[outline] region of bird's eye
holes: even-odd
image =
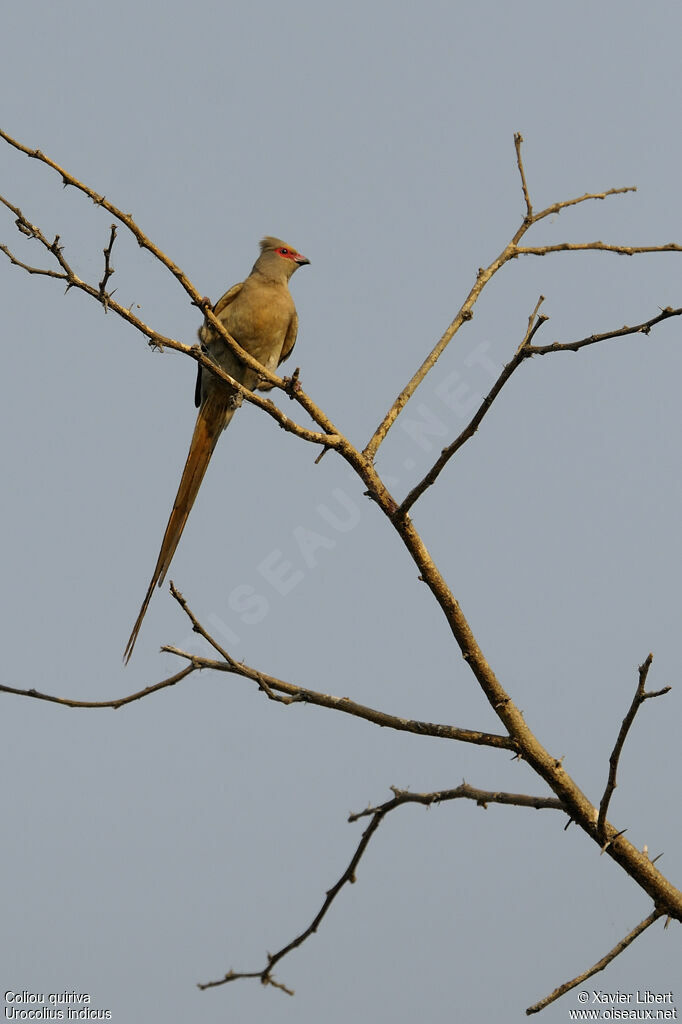
[[[284,256],[289,254],[289,250],[286,248],[279,248],[279,253]]]

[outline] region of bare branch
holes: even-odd
[[[602,200],[608,197],[636,191],[634,186],[613,188],[599,193],[587,193],[581,196],[555,203],[538,213],[533,213],[521,153],[522,136],[517,133],[514,138],[518,166],[526,208],[526,216],[511,240],[498,256],[487,268],[479,268],[476,281],[452,322],[432,350],[394,401],[365,447],[363,454],[367,460],[373,460],[377,451],[397,417],[462,325],[473,317],[473,308],[483,289],[495,273],[506,263],[520,255],[532,254],[543,255],[549,252],[567,249],[601,249],[620,253],[682,251],[682,246],[671,245],[634,248],[618,246],[608,246],[600,242],[575,245],[567,243],[558,246],[533,249],[520,248],[518,243],[530,228],[544,218],[568,208],[592,200]]]
[[[38,241],[57,261],[62,268],[63,273],[54,272],[50,273],[38,268],[27,265],[17,259],[6,246],[0,246],[13,264],[20,267],[30,273],[42,274],[67,281],[67,291],[72,287],[83,287],[84,283],[74,272],[63,255],[63,248],[60,244],[60,236],[56,235],[54,240],[50,243],[39,228],[27,220],[20,208],[16,207],[4,197],[0,195],[0,202],[14,213],[16,217],[15,224],[18,230],[27,237]]]
[[[484,654],[460,606],[435,563],[409,516],[401,517],[392,516],[391,521],[417,566],[421,578],[431,591],[443,614],[464,658],[472,671],[487,700],[509,734],[517,742],[519,754],[546,783],[562,803],[570,817],[593,841],[598,842],[597,828],[598,810],[563,767],[562,759],[552,755],[542,744],[527,723],[521,710],[506,691]],[[667,914],[682,921],[682,893],[662,875],[643,852],[607,822],[606,831],[609,841],[606,852]]]
[[[576,352],[583,348],[603,341],[640,333],[648,336],[652,328],[663,321],[682,314],[682,308],[665,307],[658,315],[631,327],[627,326],[567,343],[554,343],[544,346],[532,345],[532,340],[539,329],[550,318],[543,316],[536,317],[538,307],[545,297],[541,297],[529,319],[529,327],[513,358],[505,366],[469,422],[451,444],[443,448],[438,458],[422,479],[413,487],[394,513],[395,520],[404,517],[419,498],[436,480],[447,463],[465,443],[473,437],[492,404],[515,371],[527,358],[537,355],[546,355],[558,352]]]
[[[116,709],[176,684],[194,672],[204,669],[226,672],[252,679],[269,698],[284,704],[303,703],[327,708],[357,717],[380,726],[421,736],[453,740],[516,752],[514,741],[505,736],[460,728],[453,726],[403,718],[362,705],[345,697],[337,697],[290,684],[238,663],[229,664],[194,655],[172,646],[165,646],[160,650],[186,659],[189,663],[183,670],[172,676],[129,695],[104,701],[85,701],[48,694],[32,688],[26,689],[0,684],[0,692],[41,700],[72,708],[96,709],[111,708]],[[284,693],[284,697],[277,697],[277,691]]]
[[[110,262],[111,255],[117,232],[116,224],[112,224],[110,230],[110,238],[107,247],[103,250],[104,258],[104,272],[102,280],[99,283],[99,296],[106,313],[109,297],[106,292],[106,287],[110,277],[114,274],[114,269]]]
[[[240,670],[240,664],[208,633],[195,616],[189,607],[184,597],[171,579],[170,586],[171,593],[191,621],[193,630],[204,638],[221,656],[236,674],[243,674]],[[249,670],[249,678],[255,678],[260,688],[270,700],[287,705],[304,700],[302,693],[293,693],[289,695],[274,692],[270,686],[267,678],[255,670]],[[170,646],[164,646],[161,650],[182,657],[188,657],[186,653],[177,648]]]
[[[200,623],[192,611],[183,595],[175,585],[173,579],[170,582],[170,591],[172,596],[176,600],[191,622],[193,631],[202,636],[227,663],[231,665],[237,664],[215,639],[210,635]],[[173,648],[170,653],[180,653]]]
[[[598,334],[593,334],[582,339],[568,343],[555,343],[545,346],[528,346],[527,355],[545,355],[557,352],[576,352],[583,348],[603,341],[640,333],[648,336],[653,327],[665,320],[682,315],[682,308],[665,307],[658,315],[631,327],[626,325],[621,328]]]
[[[4,692],[49,702],[72,708],[111,708],[116,709],[147,696],[150,694],[174,685],[182,680],[196,670],[196,666],[190,664],[181,671],[174,675],[134,693],[124,697],[106,701],[84,701],[68,698],[63,698],[43,693],[34,689],[20,689],[0,684],[0,692]]]
[[[365,831],[348,866],[335,884],[327,891],[325,899],[320,910],[308,927],[289,943],[274,954],[267,954],[267,964],[262,970],[254,972],[235,972],[231,970],[225,974],[223,978],[198,985],[201,990],[218,986],[234,980],[259,977],[263,984],[275,984],[290,995],[294,994],[293,990],[273,981],[271,974],[272,970],[281,959],[315,933],[334,900],[345,884],[355,883],[355,870],[371,839],[387,812],[379,810],[375,813]]]
[[[630,246],[607,244],[599,241],[584,243],[561,243],[554,245],[535,247],[516,247],[514,256],[531,255],[543,256],[556,252],[581,251],[597,251],[610,252],[628,256],[647,253],[682,252],[682,245],[671,243],[661,245],[641,246]]]
[[[237,675],[252,681],[271,698],[278,692],[287,696],[285,703],[306,703],[353,715],[380,726],[414,734],[454,740],[516,752],[516,746],[509,737],[446,725],[401,718],[360,704],[347,697],[338,697],[318,692],[264,673],[234,659],[202,626],[175,585],[171,583],[172,593],[191,621],[193,630],[205,638],[210,645],[218,652],[223,660],[219,661],[188,653],[172,646],[163,646],[162,651],[187,659],[197,669],[208,669]]]
[[[539,213],[533,215],[533,222],[534,224],[543,219],[561,212],[561,211],[583,203],[595,200],[603,200],[609,197],[638,191],[636,186],[626,186],[613,188],[597,193],[584,193],[583,195],[555,203],[546,208]]]
[[[221,979],[197,985],[201,990],[219,986],[231,981],[248,978],[259,978],[263,984],[274,984],[289,994],[294,995],[292,990],[272,979],[271,973],[274,966],[290,952],[304,943],[311,935],[315,933],[337,895],[345,884],[356,882],[355,871],[371,839],[386,815],[397,807],[407,803],[431,804],[461,798],[475,799],[478,805],[484,807],[490,802],[515,804],[534,808],[549,807],[564,810],[560,801],[521,795],[490,792],[475,789],[464,783],[455,790],[447,790],[426,794],[414,794],[392,787],[395,797],[380,806],[350,815],[349,822],[354,822],[362,817],[371,815],[371,820],[363,834],[350,863],[336,883],[327,891],[325,899],[320,910],[309,926],[299,935],[276,953],[267,955],[267,964],[261,970],[249,972],[228,971]]]
[[[507,736],[399,717],[358,703],[347,697],[340,697],[315,691],[261,672],[231,658],[227,661],[218,661],[184,651],[176,647],[168,645],[161,648],[164,652],[188,659],[196,669],[207,669],[237,675],[251,680],[272,699],[271,693],[285,693],[290,699],[283,703],[305,703],[352,715],[383,727],[406,732],[416,735],[447,739],[517,752],[515,743]]]
[[[528,189],[521,151],[521,147],[523,142],[523,136],[519,133],[515,133],[514,138],[517,160],[517,164],[521,180],[523,196],[526,204],[527,216],[528,222],[532,221],[533,216],[533,212]]]
[[[201,309],[202,298],[182,270],[159,248],[151,240],[138,226],[132,216],[123,212],[101,195],[79,180],[38,149],[32,149],[22,144],[0,129],[0,137],[11,146],[31,158],[43,163],[59,174],[65,186],[72,186],[92,200],[95,205],[107,210],[114,218],[126,226],[138,243],[140,247],[147,250],[173,274],[195,304]]]
[[[670,685],[658,691],[645,692],[644,688],[653,657],[651,652],[638,670],[639,677],[635,695],[628,711],[623,721],[615,744],[609,760],[609,770],[608,779],[602,799],[600,803],[597,830],[599,837],[603,843],[606,839],[605,827],[610,800],[617,785],[616,777],[619,761],[627,735],[641,706],[646,700],[666,694],[671,690]]]
[[[474,306],[484,287],[493,276],[512,256],[514,244],[510,243],[487,268],[479,268],[476,280],[467,297],[449,326],[426,358],[397,397],[385,415],[361,454],[368,460],[373,460],[379,447],[400,413],[426,376],[436,363],[462,325],[472,319]]]
[[[531,354],[530,342],[538,330],[549,318],[537,315],[538,310],[545,297],[541,296],[529,317],[528,328],[512,359],[504,368],[488,393],[484,398],[469,422],[451,444],[444,448],[435,462],[419,483],[412,488],[394,514],[396,519],[404,517],[419,498],[436,480],[445,466],[458,450],[473,436],[504,386],[524,360]]]
[[[453,789],[424,793],[416,793],[391,786],[395,798],[375,807],[369,807],[362,811],[351,814],[348,820],[352,822],[380,811],[387,812],[406,803],[417,803],[428,806],[452,800],[461,799],[472,800],[485,809],[491,803],[524,807],[535,809],[556,809],[565,813],[565,809],[561,801],[553,797],[538,797],[524,794],[476,789],[464,782],[459,786]]]
[[[546,316],[538,316],[538,312],[541,305],[546,298],[541,294],[535,306],[529,317],[527,330],[520,344],[517,349],[517,353],[529,345],[532,339],[540,328],[550,318]]]
[[[517,752],[516,743],[507,736],[399,717],[358,703],[347,697],[339,697],[322,693],[273,677],[235,660],[199,623],[175,585],[171,583],[172,593],[192,622],[194,631],[201,635],[220,655],[223,660],[219,661],[192,654],[170,645],[164,646],[161,650],[187,660],[188,665],[178,673],[129,695],[104,701],[86,701],[47,694],[32,688],[26,689],[0,684],[0,691],[73,708],[118,708],[174,685],[193,673],[204,669],[237,675],[255,682],[268,698],[283,704],[303,703],[326,708],[359,718],[379,726],[416,735],[451,740]]]
[[[57,271],[41,268],[26,264],[18,259],[6,245],[0,243],[0,251],[5,253],[12,264],[21,268],[31,275],[36,274],[63,280],[68,280],[67,275]]]
[[[583,973],[570,981],[564,983],[542,1000],[526,1009],[526,1015],[537,1013],[569,991],[587,980],[595,974],[603,970],[641,934],[659,918],[664,915],[662,910],[656,909],[639,924],[605,956],[593,966]]]

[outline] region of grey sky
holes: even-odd
[[[680,10],[672,4],[597,3],[360,3],[134,4],[124,0],[108,11],[78,2],[14,4],[6,19],[0,80],[3,129],[49,155],[125,209],[213,300],[250,270],[263,233],[285,237],[313,261],[291,283],[302,323],[294,359],[307,391],[359,445],[456,312],[481,267],[501,250],[524,216],[512,135],[523,131],[529,186],[536,205],[631,183],[639,192],[563,212],[532,233],[532,241],[680,242]],[[2,758],[3,876],[0,976],[3,991],[84,991],[117,1022],[215,1020],[251,1022],[521,1020],[525,1007],[600,957],[651,910],[642,893],[558,813],[456,805],[402,808],[387,820],[318,935],[277,969],[295,999],[246,981],[201,994],[194,985],[234,969],[253,970],[309,923],[361,837],[347,813],[387,799],[391,784],[423,791],[459,784],[543,794],[542,784],[506,754],[391,733],[323,710],[270,704],[243,679],[198,677],[119,711],[75,711],[5,695]],[[414,510],[414,518],[498,674],[536,732],[593,800],[602,794],[611,747],[636,685],[636,666],[653,650],[650,687],[674,690],[642,710],[623,757],[611,817],[680,884],[680,773],[680,321],[641,337],[531,362],[518,373],[476,437]],[[180,356],[152,354],[141,337],[87,299],[0,263],[4,361],[1,375],[3,683],[86,699],[110,699],[157,681],[180,667],[159,645],[192,643],[187,622],[166,589],[155,595],[129,668],[120,659],[154,563],[192,432],[194,365]],[[244,407],[221,440],[169,574],[199,617],[241,659],[271,674],[400,714],[472,728],[499,729],[406,553],[340,461],[286,435],[256,409]],[[681,255],[560,254],[504,267],[383,448],[378,463],[402,496],[465,421],[443,397],[448,379],[479,395],[517,347],[539,294],[545,295],[543,341],[566,341],[651,317],[660,307],[681,305]],[[111,218],[59,183],[58,177],[2,145],[0,190],[64,245],[78,272],[98,281]],[[115,252],[117,297],[162,332],[191,342],[200,319],[179,287],[121,231]],[[679,991],[680,934],[657,925],[587,989]],[[290,561],[298,583],[285,597],[267,580],[266,561]],[[0,238],[25,256],[36,256],[3,214]],[[267,613],[245,623],[239,599],[255,592]],[[444,432],[420,444],[409,424],[422,417]],[[561,1022],[580,1004],[572,994],[543,1014]],[[306,559],[306,530],[327,541]]]

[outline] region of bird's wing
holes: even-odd
[[[243,281],[232,286],[218,301],[213,308],[214,316],[219,317],[223,310],[235,299],[242,287]]]
[[[213,313],[217,317],[232,303],[239,293],[242,287],[243,281],[232,286],[218,301],[213,308]],[[194,399],[195,403],[195,407],[199,408],[201,404],[202,392],[202,366],[198,363]],[[200,328],[199,333],[200,341],[203,343],[205,339],[203,332],[205,328]],[[208,327],[211,331],[214,329],[205,323],[204,327]]]
[[[296,341],[298,329],[298,314],[294,312],[289,325],[282,348],[279,361],[280,363],[287,359],[291,353],[294,347]]]

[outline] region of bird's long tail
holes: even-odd
[[[221,432],[227,426],[234,412],[229,396],[217,389],[208,395],[198,414],[188,455],[172,511],[166,529],[152,579],[124,652],[124,662],[128,663],[155,587],[161,585],[175,553],[190,512]]]

